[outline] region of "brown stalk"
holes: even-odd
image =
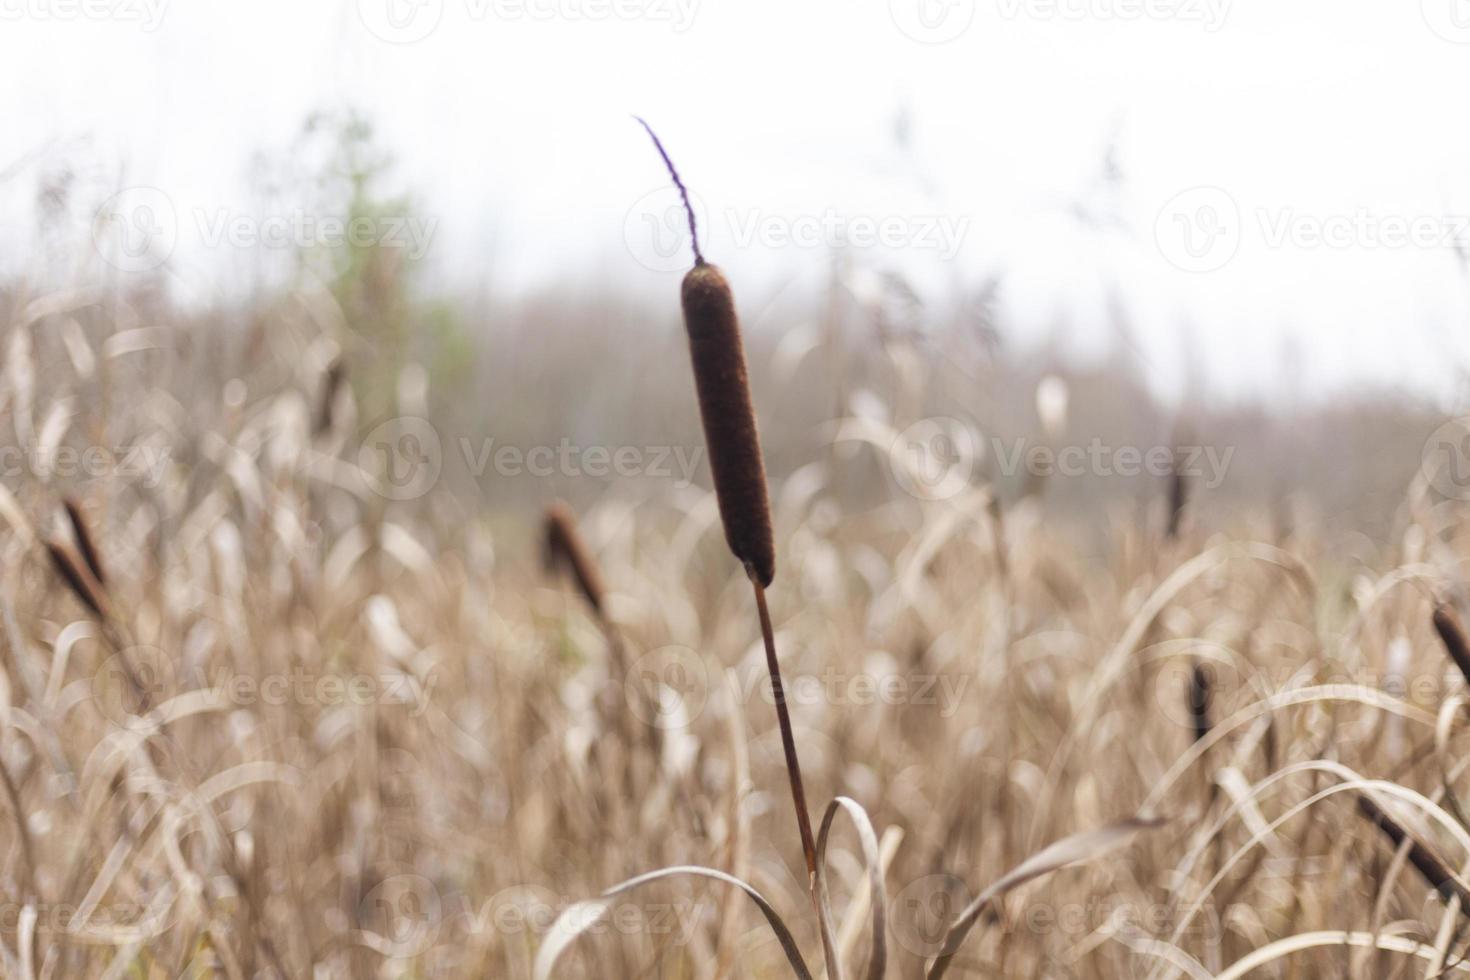
[[[1402,847],[1405,841],[1409,841],[1408,858],[1428,884],[1447,900],[1453,897],[1459,897],[1461,911],[1470,916],[1470,890],[1463,885],[1442,859],[1427,846],[1409,835],[1402,826],[1390,817],[1366,794],[1358,794],[1357,806],[1363,816],[1378,827],[1395,848]]]
[[[804,856],[810,880],[814,883],[817,869],[815,840],[812,832],[792,727],[789,716],[774,641],[773,630],[766,601],[764,589],[755,572],[747,566],[747,572],[754,590],[774,700],[798,823]]]
[[[1433,615],[1433,623],[1448,654],[1465,678],[1470,684],[1470,646],[1459,618],[1452,607],[1447,603],[1442,603],[1435,608]]]

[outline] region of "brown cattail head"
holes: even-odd
[[[545,560],[548,570],[564,568],[570,571],[584,597],[600,617],[603,613],[604,588],[598,569],[580,534],[574,514],[568,506],[556,501],[545,509]]]
[[[102,589],[84,563],[80,562],[66,546],[56,541],[46,541],[46,547],[53,566],[58,574],[83,604],[101,620],[107,617],[105,598]]]
[[[1460,898],[1462,911],[1470,907],[1470,893],[1444,861],[1427,846],[1410,837],[1404,829],[1365,794],[1358,794],[1357,805],[1361,814],[1381,830],[1394,847],[1402,846],[1406,839],[1410,840],[1408,858],[1424,879],[1446,900],[1456,896]]]
[[[334,357],[324,373],[323,383],[314,430],[317,434],[327,431],[332,427],[336,402],[346,376],[346,368],[341,357]]]
[[[719,269],[705,261],[700,250],[694,212],[685,186],[664,147],[647,122],[635,116],[652,140],[682,198],[688,219],[695,265],[682,281],[681,296],[703,426],[723,525],[729,546],[751,576],[764,587],[772,583],[775,567],[772,525],[763,462],[748,383],[743,347],[731,289]]]
[[[718,267],[700,261],[682,280],[682,303],[702,421],[720,511],[730,549],[764,587],[771,585],[775,569],[773,534],[764,466],[749,388],[742,342],[731,289]]]
[[[78,501],[69,497],[64,499],[63,504],[82,558],[96,581],[101,585],[106,585],[107,577],[100,558],[100,554]]]
[[[1449,603],[1443,603],[1437,606],[1433,614],[1433,623],[1448,654],[1469,683],[1470,681],[1470,646],[1459,618]]]

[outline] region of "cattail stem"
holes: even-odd
[[[1357,806],[1363,816],[1378,827],[1397,849],[1408,844],[1408,859],[1428,884],[1432,887],[1447,901],[1458,896],[1462,913],[1470,915],[1470,893],[1444,861],[1425,845],[1410,835],[1365,794],[1359,794],[1357,798]]]
[[[747,572],[754,590],[773,694],[797,818],[804,856],[811,885],[815,886],[816,866],[816,851],[792,727],[788,711],[775,647],[773,630],[763,586],[758,573],[754,568],[747,566]]]
[[[1433,624],[1448,654],[1465,678],[1470,684],[1470,647],[1458,617],[1450,605],[1446,603],[1438,606],[1433,612]]]

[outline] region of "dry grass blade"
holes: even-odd
[[[826,869],[826,849],[830,831],[839,810],[845,811],[856,827],[867,873],[872,915],[873,935],[867,973],[868,980],[882,980],[886,972],[887,954],[886,929],[887,902],[883,866],[876,834],[866,810],[859,804],[846,797],[837,797],[828,805],[820,826],[817,844],[817,883],[822,919],[824,943],[831,943],[831,911]],[[835,945],[828,955],[830,979],[840,980],[844,974],[831,972],[834,967],[840,971],[841,957]]]
[[[617,896],[653,882],[681,876],[705,877],[736,887],[746,894],[759,908],[779,942],[798,980],[813,980],[787,925],[767,899],[751,885],[720,870],[699,866],[675,866],[650,872],[625,881],[603,892],[598,899],[577,903],[564,910],[550,928],[537,954],[534,969],[534,980],[550,980],[557,961],[580,935],[595,924]]]
[[[1159,828],[1166,823],[1166,819],[1135,816],[1097,829],[1080,833],[1055,842],[1034,855],[990,885],[961,912],[946,934],[941,953],[931,966],[927,975],[928,980],[939,980],[947,971],[958,950],[981,915],[993,902],[1018,886],[1071,865],[1098,859],[1126,844],[1139,832]]]
[[[1369,932],[1321,931],[1287,937],[1256,949],[1216,975],[1214,980],[1239,980],[1268,964],[1293,953],[1313,948],[1343,946],[1377,949],[1402,953],[1433,961],[1435,954],[1433,947],[1404,937],[1378,935]],[[1457,971],[1470,971],[1470,963],[1460,962],[1451,967]]]

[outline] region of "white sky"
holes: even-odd
[[[311,109],[351,103],[367,110],[435,229],[427,261],[445,281],[499,289],[594,289],[609,278],[673,297],[679,273],[646,268],[648,207],[668,204],[662,167],[629,112],[651,120],[707,212],[705,253],[729,270],[743,296],[768,296],[791,285],[820,288],[830,265],[826,248],[771,237],[811,229],[823,215],[895,220],[907,250],[864,249],[863,262],[895,261],[922,286],[940,292],[1003,272],[1004,322],[1018,345],[1044,337],[1065,320],[1080,353],[1096,353],[1106,341],[1106,295],[1115,289],[1133,312],[1142,365],[1169,396],[1188,335],[1216,393],[1313,392],[1362,383],[1408,385],[1458,402],[1461,367],[1470,364],[1470,279],[1443,240],[1458,224],[1449,220],[1426,243],[1391,246],[1359,216],[1431,222],[1470,211],[1470,138],[1461,109],[1470,76],[1470,2],[1461,0],[666,0],[0,0],[4,168],[50,140],[90,139],[90,151],[126,165],[128,181],[162,188],[180,214],[252,207],[244,190],[253,151],[282,151]],[[186,218],[172,264],[187,277],[220,274]],[[379,39],[391,3],[419,41],[397,44]],[[1180,252],[1185,232],[1199,246],[1207,225],[1226,229],[1210,251]],[[1100,179],[1110,139],[1123,182],[1112,190]],[[913,154],[897,150],[894,119],[907,110]],[[1072,214],[1079,202],[1107,221],[1087,229]],[[933,249],[935,220],[963,233]],[[1321,227],[1346,239],[1328,246],[1304,237]],[[1295,368],[1282,366],[1288,337],[1303,351]]]

